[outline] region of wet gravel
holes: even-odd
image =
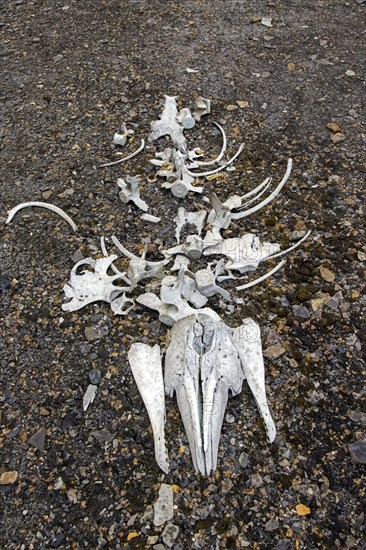
[[[135,549],[237,548],[266,549],[365,549],[365,525],[365,391],[364,330],[366,256],[365,231],[364,21],[366,4],[355,0],[273,2],[253,1],[109,1],[4,1],[0,4],[2,42],[0,232],[0,499],[0,549],[92,548]],[[132,152],[148,134],[150,121],[159,117],[163,93],[177,95],[180,106],[192,106],[197,96],[211,97],[214,112],[187,134],[190,147],[200,145],[209,156],[217,154],[221,140],[210,119],[224,124],[231,154],[243,140],[246,148],[226,177],[205,182],[205,193],[214,189],[223,198],[247,191],[269,175],[279,182],[290,156],[294,159],[293,175],[278,200],[227,233],[234,237],[244,230],[258,231],[262,238],[286,246],[295,234],[312,228],[312,236],[273,278],[241,295],[233,293],[235,309],[224,309],[218,299],[211,302],[228,325],[237,326],[249,315],[261,323],[269,399],[279,433],[273,446],[266,443],[264,428],[247,387],[228,403],[220,444],[218,470],[206,479],[193,472],[188,445],[175,401],[168,398],[166,433],[172,470],[165,477],[155,463],[150,424],[127,363],[126,352],[133,341],[164,344],[167,332],[155,314],[138,305],[127,317],[115,317],[107,304],[97,303],[75,313],[62,312],[63,287],[76,260],[100,254],[99,237],[115,234],[126,247],[138,253],[146,241],[152,258],[159,258],[159,248],[175,245],[173,217],[179,204],[193,211],[201,198],[191,195],[180,203],[152,182],[154,146],[124,165],[101,169],[97,166],[116,158],[112,138],[124,122],[136,132],[124,149]],[[142,176],[141,195],[161,224],[142,223],[133,205],[124,206],[118,198],[117,178],[129,174]],[[50,201],[66,210],[79,226],[76,234],[56,214],[35,209],[22,211],[6,226],[7,211],[21,201]],[[163,487],[173,505],[162,524],[153,516]],[[81,402],[89,384],[97,385],[95,400],[84,413]]]

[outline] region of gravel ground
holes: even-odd
[[[365,443],[366,436],[364,330],[366,253],[363,205],[365,200],[364,115],[365,4],[362,0],[304,1],[115,1],[3,0],[0,5],[3,52],[1,98],[0,306],[1,406],[0,411],[1,549],[96,548],[163,548],[340,549],[365,549]],[[244,140],[245,150],[227,178],[204,182],[205,192],[214,189],[222,198],[246,191],[270,174],[279,182],[290,155],[294,160],[293,176],[278,199],[233,230],[257,230],[263,238],[286,245],[293,231],[313,230],[311,237],[276,276],[239,297],[233,292],[235,307],[233,314],[211,301],[226,323],[235,327],[249,314],[262,325],[269,399],[279,433],[274,445],[266,444],[264,428],[248,388],[229,401],[221,438],[218,470],[206,479],[194,473],[184,432],[175,400],[168,399],[166,433],[171,462],[170,474],[165,477],[155,464],[150,424],[127,363],[126,352],[133,341],[165,344],[166,330],[155,314],[139,306],[126,318],[113,316],[108,304],[97,303],[71,314],[62,313],[63,287],[77,256],[99,255],[99,236],[115,234],[136,253],[145,239],[152,257],[174,243],[172,219],[179,203],[151,182],[153,147],[125,165],[100,170],[97,165],[116,156],[110,141],[123,122],[136,131],[125,151],[132,151],[148,133],[150,121],[159,117],[163,93],[178,95],[180,106],[192,105],[197,96],[211,97],[214,112],[188,135],[189,143],[202,146],[209,155],[218,150],[220,139],[209,120],[221,121],[227,133],[230,153]],[[143,175],[142,194],[162,223],[156,226],[143,224],[134,209],[120,203],[115,179],[129,173]],[[21,212],[5,227],[6,212],[21,201],[49,201],[65,209],[80,227],[75,234],[56,214],[34,209]],[[169,511],[162,526],[154,525],[153,506],[161,490],[167,492]],[[81,400],[91,378],[99,384],[96,399],[84,414]],[[200,198],[191,195],[180,203],[191,211]]]

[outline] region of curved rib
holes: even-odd
[[[137,260],[142,259],[127,250],[114,235],[111,238],[114,244],[120,251],[123,255],[132,260]]]
[[[135,151],[119,160],[104,164],[99,166],[101,168],[110,166],[118,164],[126,161],[134,157],[138,154],[144,149],[145,145],[145,140],[143,139],[142,138],[140,147]]]
[[[271,182],[273,180],[269,177],[267,177],[264,181],[255,188],[250,191],[244,195],[241,196],[241,200],[248,198],[254,195],[258,192],[264,187],[268,186]]]
[[[196,173],[190,172],[187,168],[186,173],[191,176],[196,177],[203,177],[207,176],[212,175],[221,171],[228,167],[240,154],[244,148],[244,144],[242,143],[239,148],[235,155],[225,164],[221,166],[214,170],[200,173]]]
[[[121,272],[113,263],[109,266],[115,274],[120,276],[127,284],[131,284],[131,281],[125,276],[125,272]],[[105,257],[109,257],[109,254],[106,248],[105,241],[105,237],[101,235],[101,248],[102,252]]]
[[[240,210],[239,211],[243,209],[259,199],[267,190],[272,180],[270,179],[272,178],[267,178],[268,181],[267,182],[263,189],[255,196],[251,199],[236,209],[236,210]]]
[[[295,249],[303,243],[311,233],[311,230],[309,230],[305,235],[304,237],[303,237],[296,243],[287,249],[286,249],[266,258],[267,259],[271,259],[279,257],[290,252]]]
[[[230,217],[234,220],[238,220],[248,216],[256,212],[265,206],[275,198],[280,192],[284,186],[288,179],[290,175],[292,166],[292,161],[291,157],[288,161],[286,172],[284,176],[281,181],[273,192],[264,200],[255,206],[246,211],[238,213],[232,213]]]
[[[16,213],[24,208],[31,207],[41,207],[47,209],[56,213],[66,221],[67,221],[74,231],[75,233],[77,230],[77,226],[69,216],[60,208],[54,205],[47,203],[34,201],[32,202],[27,202],[19,204],[8,212],[8,217],[5,223],[8,224],[11,222]]]
[[[270,271],[264,275],[250,282],[240,286],[236,287],[236,290],[242,290],[247,289],[260,283],[268,278],[280,269],[286,262],[286,260],[282,260],[277,266]]]
[[[222,158],[226,150],[227,145],[227,141],[226,136],[224,130],[221,126],[221,125],[213,121],[213,123],[220,131],[222,135],[223,142],[221,150],[218,156],[214,159],[210,161],[194,161],[194,165],[195,164],[199,166],[206,166],[214,164],[219,162]]]

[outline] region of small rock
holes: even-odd
[[[261,24],[266,27],[268,28],[272,28],[273,27],[272,22],[272,18],[268,17],[265,17],[261,18]]]
[[[179,528],[175,525],[169,522],[165,527],[162,533],[162,537],[164,544],[170,548],[173,546],[174,542],[178,536],[179,532]]]
[[[300,534],[301,533],[303,529],[302,524],[298,522],[294,522],[291,527],[294,533]]]
[[[278,529],[279,527],[279,523],[278,521],[274,519],[271,519],[267,521],[265,525],[265,530],[268,531],[274,531]]]
[[[156,527],[162,525],[173,518],[173,490],[171,486],[167,484],[162,483],[160,487],[159,492],[158,500],[154,504],[154,515],[153,522]]]
[[[242,468],[246,468],[248,466],[249,462],[249,455],[245,452],[240,453],[239,462],[242,467]]]
[[[158,544],[157,544],[153,546],[153,550],[166,550],[164,545],[160,543]]]
[[[66,489],[66,485],[62,477],[58,477],[55,481],[53,488],[55,490],[64,490]]]
[[[349,450],[351,458],[352,463],[366,464],[366,440],[359,440],[349,445]]]
[[[262,486],[263,486],[264,483],[262,477],[260,476],[261,475],[257,473],[250,476],[250,486],[254,488],[258,488]]]
[[[98,330],[91,326],[85,328],[85,336],[89,342],[92,341],[99,339],[101,336]]]
[[[366,413],[352,410],[351,409],[348,413],[349,418],[355,422],[360,424],[364,426],[366,426]]]
[[[340,132],[333,134],[331,137],[332,142],[336,144],[342,142],[346,139],[346,137],[343,133]]]
[[[18,472],[16,471],[5,471],[7,472],[3,472],[0,477],[0,485],[8,485],[13,484],[17,481],[18,477]]]
[[[333,282],[335,279],[335,274],[328,269],[322,266],[320,269],[320,273],[322,278],[327,282]]]
[[[81,250],[79,249],[71,256],[71,260],[75,263],[76,263],[84,259],[84,256]]]
[[[3,292],[11,287],[11,283],[9,279],[8,279],[4,276],[0,275],[0,292]]]
[[[228,424],[233,424],[235,422],[235,418],[232,414],[228,413],[227,413],[225,417],[226,422],[230,423]]]
[[[359,260],[362,262],[366,261],[366,253],[362,252],[363,251],[358,251],[357,255]]]
[[[62,60],[63,59],[63,55],[61,54],[59,54],[53,57],[53,62],[56,63]]]
[[[51,544],[50,543],[51,548],[58,548],[63,542],[65,538],[65,536],[63,533],[59,533],[56,537],[52,539]]]
[[[227,494],[232,489],[233,485],[233,483],[231,479],[230,478],[226,478],[221,482],[222,492],[223,494]]]
[[[333,123],[329,123],[326,125],[328,129],[329,129],[334,133],[341,132],[341,130],[340,126],[336,123],[332,122]]]
[[[237,105],[229,104],[231,105],[227,105],[226,108],[227,111],[233,111],[237,109],[238,107]]]
[[[339,291],[330,298],[325,303],[326,306],[333,310],[337,310],[340,304],[343,300],[343,295],[341,291]]]
[[[345,74],[347,75],[345,76],[351,77],[356,76],[356,73],[352,70],[347,70]]]
[[[98,550],[100,550],[106,546],[107,542],[107,540],[102,537],[99,537],[98,540]]]
[[[272,359],[276,359],[278,358],[286,352],[286,349],[279,343],[272,345],[265,349],[263,353],[265,357]]]
[[[46,428],[43,426],[34,434],[29,438],[28,443],[32,444],[35,447],[39,450],[42,451],[44,450],[45,439],[46,433]]]
[[[286,539],[282,539],[284,540],[279,541],[275,548],[275,550],[288,550],[291,548],[292,544],[291,540]]]
[[[148,536],[147,540],[147,544],[149,545],[153,545],[157,543],[159,536],[157,535],[151,535],[153,536]]]
[[[237,101],[237,106],[238,104],[239,108],[244,109],[249,107],[249,102],[247,101]]]
[[[89,384],[85,393],[83,397],[83,410],[87,412],[89,405],[93,403],[95,398],[98,387],[96,385],[90,384]]]
[[[100,384],[101,380],[101,373],[100,371],[96,369],[92,369],[89,373],[89,377],[91,384],[96,385]]]
[[[320,296],[311,300],[311,305],[314,312],[315,312],[322,308],[323,305],[330,299],[330,295],[326,293],[321,293]]]
[[[49,200],[50,199],[52,195],[52,191],[51,190],[47,190],[42,192],[42,198],[46,200]]]
[[[98,442],[102,444],[108,442],[110,442],[113,438],[113,434],[109,432],[109,431],[105,429],[100,429],[102,430],[98,430],[91,432],[91,434]]]
[[[290,237],[289,241],[292,242],[297,241],[304,237],[306,235],[306,231],[293,231],[290,236]]]
[[[294,305],[292,309],[293,309],[293,313],[295,318],[303,320],[309,319],[310,317],[310,315],[306,307],[302,305]]]

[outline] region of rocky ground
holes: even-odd
[[[96,548],[167,548],[336,549],[365,549],[365,443],[366,438],[364,324],[366,254],[363,204],[365,200],[364,113],[365,2],[358,0],[270,2],[255,0],[193,1],[5,0],[0,4],[2,36],[0,254],[0,334],[1,379],[0,440],[1,509],[0,544],[1,549]],[[154,146],[124,165],[101,169],[99,163],[116,158],[111,138],[124,122],[136,132],[124,150],[134,151],[160,112],[163,93],[178,95],[180,106],[192,106],[197,96],[212,98],[214,112],[187,134],[188,140],[213,156],[221,142],[210,121],[215,119],[225,125],[230,153],[244,140],[244,152],[226,177],[204,182],[205,192],[214,189],[223,198],[248,190],[269,174],[279,181],[290,155],[294,160],[293,175],[278,200],[233,229],[234,234],[256,230],[262,238],[286,246],[293,232],[312,228],[312,237],[288,259],[285,267],[274,277],[242,295],[233,291],[234,311],[223,309],[218,301],[211,302],[227,324],[237,327],[248,314],[262,325],[269,399],[278,430],[276,443],[267,445],[263,425],[248,388],[229,401],[222,433],[217,472],[205,479],[194,472],[176,401],[168,398],[166,433],[171,462],[171,472],[165,477],[155,464],[150,424],[127,363],[126,352],[133,341],[165,344],[166,330],[155,314],[138,305],[127,317],[115,317],[107,304],[97,303],[72,314],[62,312],[63,289],[76,258],[100,255],[99,238],[115,233],[126,246],[137,253],[146,241],[152,258],[160,258],[159,249],[174,244],[174,216],[179,203],[192,211],[203,203],[193,194],[180,203],[151,179]],[[163,218],[159,225],[142,223],[134,206],[124,206],[118,198],[116,179],[131,172],[143,175],[141,192],[155,214]],[[67,210],[79,227],[75,234],[59,216],[40,209],[25,210],[6,226],[7,211],[21,201],[49,201]],[[94,403],[84,413],[81,399],[91,380],[99,387]],[[152,506],[164,492],[167,506],[161,518]]]

